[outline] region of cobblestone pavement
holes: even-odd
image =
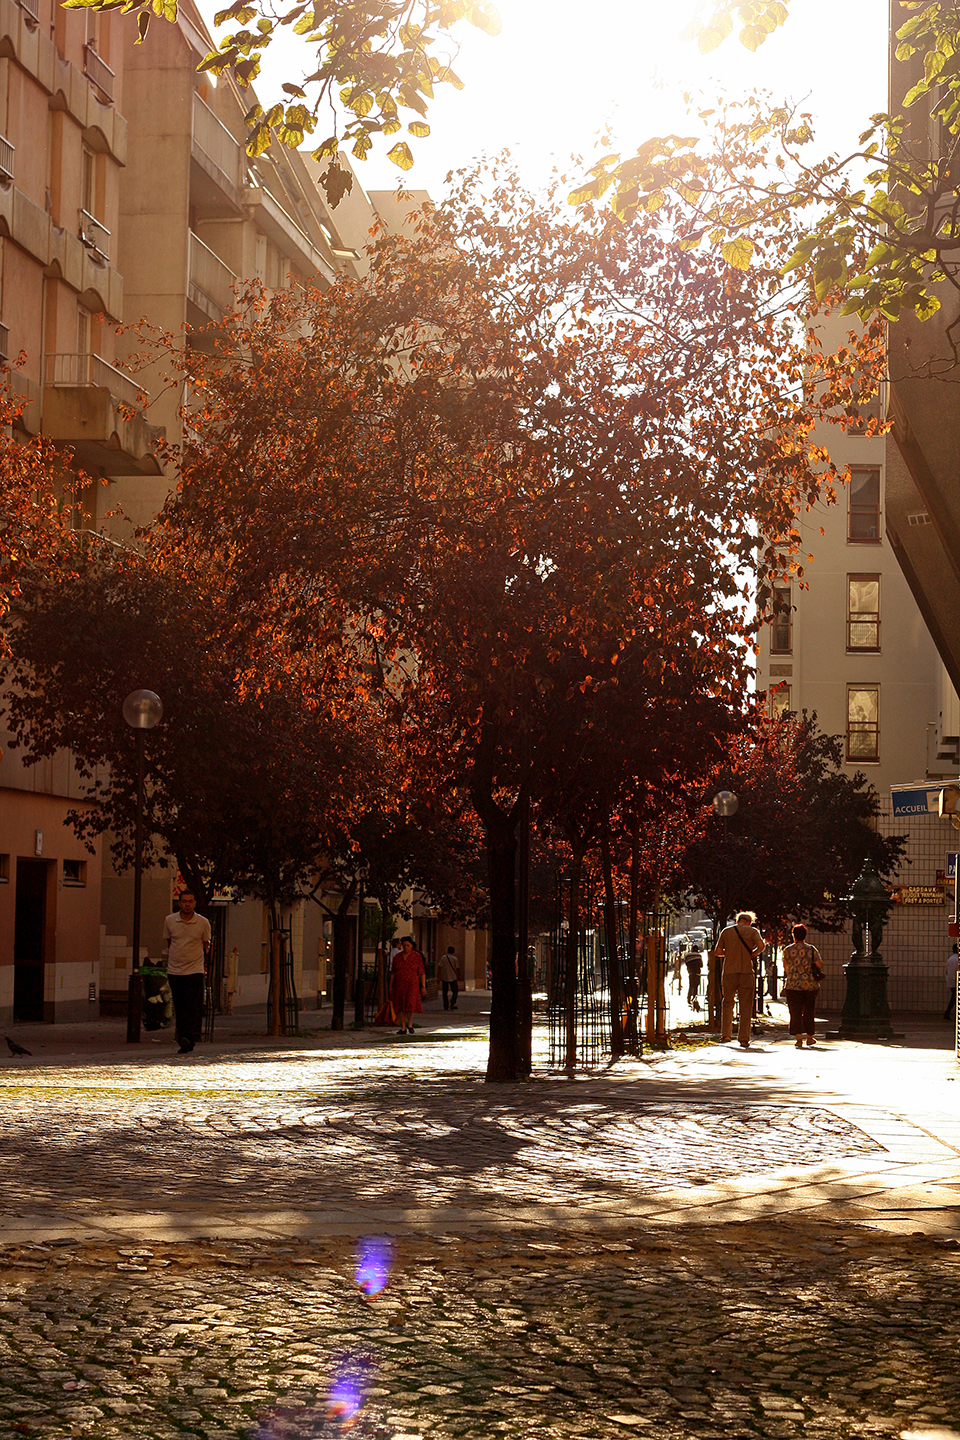
[[[110,1066],[24,1071],[17,1085],[6,1071],[0,1084],[0,1214],[148,1206],[225,1213],[256,1201],[261,1207],[464,1206],[479,1212],[492,1203],[576,1204],[599,1200],[617,1202],[643,1192],[698,1186],[733,1177],[869,1154],[882,1148],[860,1130],[827,1109],[803,1104],[650,1102],[638,1086],[596,1080],[574,1085],[557,1080],[516,1087],[485,1087],[472,1064],[475,1041],[445,1042],[431,1046],[430,1070],[413,1073],[410,1047],[386,1046],[378,1054],[249,1054],[192,1065]]]
[[[795,1220],[756,1227],[696,1228],[659,1238],[627,1231],[610,1243],[560,1234],[525,1244],[479,1234],[467,1240],[412,1236],[398,1245],[391,1281],[378,1299],[366,1300],[355,1285],[353,1252],[344,1244],[200,1244],[110,1248],[70,1244],[0,1250],[0,1436],[140,1440],[187,1436],[215,1440],[304,1440],[343,1435],[352,1417],[356,1440],[512,1436],[529,1440],[607,1440],[644,1433],[667,1437],[888,1437],[960,1422],[955,1376],[960,1327],[957,1305],[958,1252],[941,1244]]]

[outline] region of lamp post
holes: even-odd
[[[130,693],[123,703],[123,719],[135,731],[137,756],[136,761],[136,804],[132,964],[128,990],[127,1043],[139,1043],[140,1037],[142,1000],[139,966],[143,838],[144,748],[146,730],[154,729],[163,716],[163,706],[158,696],[150,690],[142,689]]]
[[[888,968],[883,962],[879,948],[892,901],[887,889],[877,876],[868,857],[843,903],[848,906],[852,921],[852,939],[854,950],[848,965],[844,967],[846,992],[837,1038],[878,1040],[894,1038],[887,989]]]
[[[734,792],[724,789],[713,795],[712,806],[714,814],[723,819],[724,865],[722,895],[722,915],[721,926],[727,922],[729,903],[729,867],[726,854],[726,846],[729,818],[737,812],[739,805],[738,797]],[[708,957],[708,980],[707,995],[709,1023],[713,1030],[720,1025],[720,1003],[722,996],[722,978],[715,953],[712,947]]]

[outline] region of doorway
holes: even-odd
[[[14,1019],[21,1022],[43,1021],[44,1016],[44,958],[46,931],[47,878],[48,861],[18,858],[16,872],[16,893],[14,955]]]

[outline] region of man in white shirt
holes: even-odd
[[[204,992],[204,963],[211,943],[211,928],[208,919],[196,914],[196,899],[191,891],[183,891],[179,897],[179,911],[166,916],[163,932],[169,982],[173,1000],[179,1053],[190,1054],[201,1034]]]

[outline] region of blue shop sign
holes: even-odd
[[[940,786],[928,788],[921,788],[892,791],[892,807],[894,816],[938,814],[938,801]]]

